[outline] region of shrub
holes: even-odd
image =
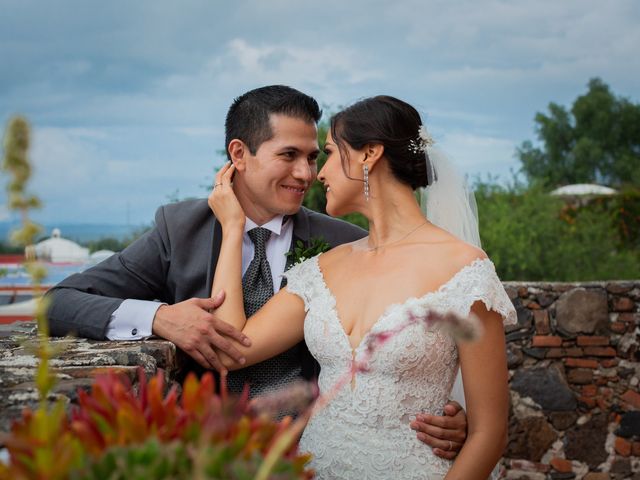
[[[483,247],[496,265],[497,272],[503,280],[578,281],[637,278],[640,267],[640,251],[634,239],[638,234],[638,215],[631,214],[631,207],[619,207],[620,203],[637,207],[639,203],[632,194],[592,201],[582,206],[567,204],[564,200],[550,195],[538,187],[526,188],[516,183],[507,187],[487,182],[477,182],[476,187],[481,236]]]
[[[278,423],[266,416],[253,413],[248,404],[248,389],[238,398],[214,393],[214,378],[209,372],[199,381],[192,373],[185,381],[180,399],[174,386],[165,397],[163,376],[160,371],[148,383],[141,368],[137,395],[127,378],[112,371],[97,377],[90,392],[79,391],[78,406],[69,416],[60,402],[50,411],[40,408],[35,412],[25,411],[22,418],[14,423],[10,435],[3,439],[10,456],[10,464],[0,466],[0,479],[155,478],[249,479],[255,478],[271,448],[285,432],[290,423],[290,417]],[[288,479],[310,478],[312,473],[303,468],[309,456],[298,454],[295,445],[290,444],[271,469],[269,478]]]

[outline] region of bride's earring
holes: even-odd
[[[366,201],[369,201],[369,172],[368,165],[364,165],[363,169],[364,171],[364,194]]]

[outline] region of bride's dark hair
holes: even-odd
[[[331,134],[339,149],[343,160],[342,165],[346,175],[350,178],[347,163],[347,152],[344,146],[345,142],[358,151],[369,143],[380,144],[384,146],[384,155],[388,161],[391,172],[400,181],[415,189],[426,186],[429,182],[427,164],[428,160],[427,153],[410,148],[410,142],[418,140],[418,130],[423,123],[417,110],[406,102],[390,96],[377,96],[361,100],[331,117]]]

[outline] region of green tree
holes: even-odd
[[[573,183],[601,183],[616,187],[627,185],[640,186],[640,105],[625,98],[614,95],[607,84],[597,77],[589,80],[587,93],[578,97],[569,111],[564,107],[553,102],[549,104],[548,114],[537,113],[535,117],[536,131],[541,146],[536,148],[531,141],[524,141],[517,151],[523,171],[530,183],[552,188]]]
[[[479,215],[482,245],[496,266],[496,270],[502,280],[552,281],[575,281],[636,279],[640,268],[640,251],[629,237],[638,233],[622,226],[620,215],[620,202],[625,201],[622,214],[630,210],[636,197],[603,199],[581,206],[566,205],[562,200],[545,192],[541,186],[527,187],[517,182],[507,187],[491,182],[477,182],[475,186]]]

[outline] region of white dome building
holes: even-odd
[[[570,185],[566,185],[558,188],[550,192],[551,195],[562,196],[608,196],[617,194],[618,192],[614,189],[604,186],[596,184],[574,184]]]
[[[35,250],[36,258],[54,263],[85,263],[89,258],[89,249],[85,248],[70,240],[62,238],[60,230],[56,228],[53,229],[51,237],[35,245]]]
[[[90,255],[89,262],[89,264],[94,265],[99,263],[115,254],[115,252],[110,250],[98,250]]]

